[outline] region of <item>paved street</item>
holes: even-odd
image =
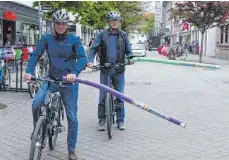
[[[77,148],[77,153],[80,160],[185,160],[229,160],[229,101],[229,62],[210,58],[204,57],[204,62],[219,64],[222,68],[219,70],[208,70],[204,69],[143,62],[139,62],[132,66],[127,66],[126,77],[126,86],[125,95],[149,105],[156,110],[174,117],[181,120],[187,124],[186,128],[182,128],[142,110],[128,104],[126,104],[126,124],[127,130],[121,132],[115,128],[113,138],[109,140],[106,132],[101,132],[97,131],[97,114],[98,90],[84,85],[80,85],[80,93],[78,109],[79,125],[79,134]],[[8,104],[8,107],[0,110],[0,160],[24,160],[28,159],[30,144],[30,135],[32,130],[31,99],[28,93],[0,92],[0,102]],[[47,147],[43,155],[43,160],[67,160],[66,131],[59,135],[56,148],[51,152]],[[99,81],[99,72],[83,72],[80,77],[94,81]],[[152,57],[160,57],[155,52],[148,52],[147,56]],[[193,55],[188,55],[188,60],[199,59]],[[67,125],[65,121],[66,130]]]

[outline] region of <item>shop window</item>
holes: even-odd
[[[16,21],[16,32],[15,43],[18,44],[22,44],[23,43],[22,34],[22,25],[21,21]]]
[[[24,24],[23,27],[23,43],[28,45],[29,44],[31,43],[28,41],[30,41],[29,36],[30,25],[28,24]]]
[[[3,26],[2,24],[3,28],[2,26],[3,34],[3,45],[12,45],[15,41],[14,42],[15,38],[15,22],[10,21],[6,20],[3,20]]]
[[[0,45],[3,45],[3,28],[2,19],[0,19]]]
[[[39,27],[37,26],[35,26],[34,31],[34,40],[35,44],[39,41],[40,37],[39,39]]]
[[[29,39],[29,45],[34,45],[35,44],[34,40],[35,38],[34,37],[35,25],[30,25],[29,33],[29,37],[30,41]]]

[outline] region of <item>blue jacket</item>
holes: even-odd
[[[69,34],[63,39],[61,41],[56,39],[54,34],[47,34],[43,36],[37,44],[35,49],[32,53],[30,57],[30,59],[28,63],[26,72],[32,75],[34,75],[34,73],[35,67],[39,59],[43,54],[46,49],[48,54],[49,60],[49,75],[50,75],[54,78],[62,79],[62,77],[67,75],[68,74],[75,74],[77,77],[84,68],[87,60],[84,48],[78,36],[77,37],[72,34]]]
[[[91,46],[89,51],[88,62],[93,62],[95,55],[98,52],[96,51],[100,51],[99,55],[100,57],[100,65],[104,66],[103,65],[108,62],[107,55],[107,47],[109,47],[107,43],[108,37],[110,33],[110,29],[105,29],[105,30],[101,32],[96,36],[95,40]],[[117,49],[117,62],[115,63],[125,63],[125,56],[131,56],[133,55],[130,44],[127,34],[123,31],[118,29],[117,32]],[[118,72],[123,72],[125,69],[125,65],[118,70]]]

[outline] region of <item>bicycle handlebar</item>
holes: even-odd
[[[33,81],[44,81],[57,84],[58,86],[62,86],[64,84],[73,84],[69,82],[68,82],[65,80],[60,80],[46,79],[33,77],[30,79]]]

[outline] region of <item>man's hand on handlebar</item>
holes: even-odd
[[[87,63],[87,67],[92,68],[93,68],[94,64],[93,66],[93,63],[89,62],[91,63]]]
[[[74,83],[76,78],[76,75],[74,74],[67,74],[66,79],[67,82]]]
[[[29,81],[31,80],[32,76],[31,74],[27,73],[25,75],[24,73],[24,78],[23,76],[24,80]]]

